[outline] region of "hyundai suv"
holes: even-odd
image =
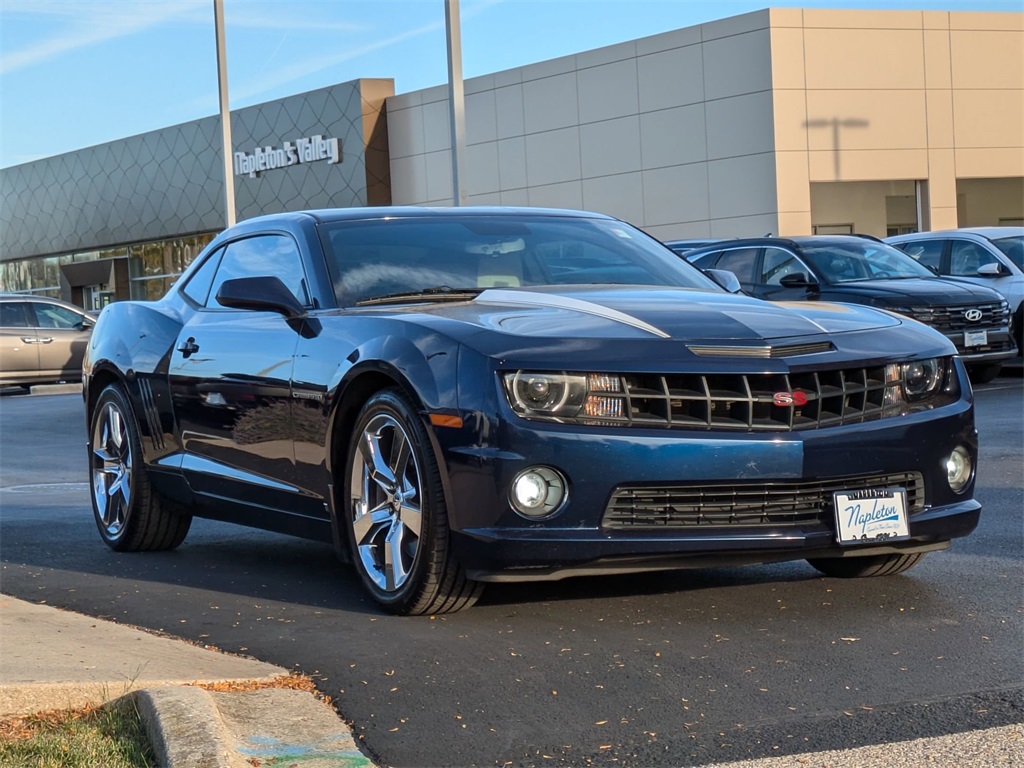
[[[873,238],[853,236],[806,236],[786,238],[770,237],[730,240],[689,252],[684,257],[702,269],[728,270],[736,274],[744,291],[756,297],[776,301],[809,300],[866,304],[906,315],[941,331],[955,344],[976,383],[989,381],[998,375],[1004,361],[1016,356],[1016,348],[1009,329],[1010,313],[1008,302],[995,290],[960,279],[942,277],[894,247]]]

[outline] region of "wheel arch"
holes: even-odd
[[[338,388],[337,400],[329,419],[326,438],[328,474],[332,479],[331,496],[331,519],[335,549],[341,559],[348,560],[348,527],[344,522],[343,476],[338,473],[347,471],[349,445],[354,425],[363,407],[376,393],[389,389],[396,389],[408,398],[420,418],[429,442],[429,447],[438,467],[446,510],[451,510],[451,492],[446,461],[430,420],[427,407],[421,394],[401,371],[384,361],[368,361],[349,371]]]

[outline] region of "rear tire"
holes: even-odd
[[[88,444],[94,518],[103,541],[115,551],[156,551],[173,549],[183,542],[191,525],[192,515],[188,507],[160,496],[153,490],[143,464],[139,430],[132,409],[120,385],[110,384],[101,392],[90,419]]]
[[[468,578],[452,553],[447,512],[438,465],[431,450],[428,434],[412,403],[399,391],[391,388],[374,394],[359,413],[348,449],[344,485],[344,511],[353,561],[364,587],[381,606],[393,614],[410,615],[451,613],[474,605],[484,586]]]
[[[842,558],[811,558],[806,561],[826,576],[837,578],[857,578],[887,576],[903,573],[918,563],[926,553],[913,553],[909,554],[895,554]]]

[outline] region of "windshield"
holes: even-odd
[[[321,225],[322,240],[339,305],[350,306],[376,298],[423,292],[425,300],[439,300],[465,293],[475,294],[488,288],[510,288],[588,284],[619,284],[685,287],[721,291],[718,285],[649,236],[620,221],[585,218],[505,214],[499,215],[447,215],[342,221]]]
[[[801,250],[815,268],[828,282],[838,283],[878,279],[934,277],[935,273],[903,252],[887,244],[866,240],[861,242],[811,243],[803,244]]]
[[[1014,236],[996,239],[992,241],[1010,260],[1014,264],[1019,268],[1024,270],[1024,235]]]

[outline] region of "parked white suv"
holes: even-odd
[[[990,287],[1000,292],[1009,302],[1012,314],[1011,326],[1018,349],[1024,353],[1024,227],[978,227],[900,235],[886,238],[886,242],[891,243],[922,263],[937,270],[941,275],[957,277]]]

